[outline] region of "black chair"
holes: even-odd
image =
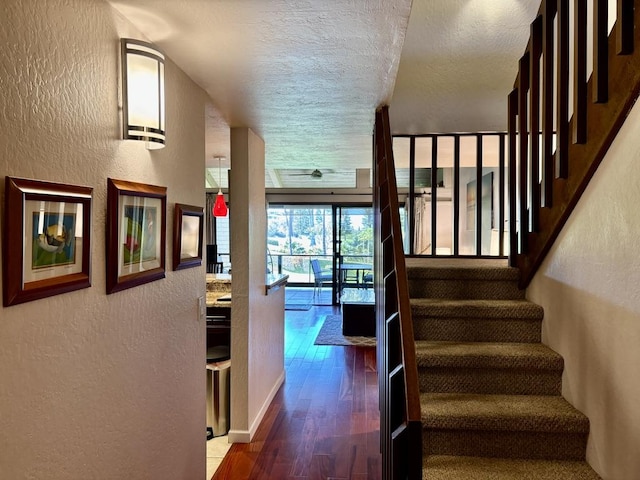
[[[223,273],[223,262],[213,262],[212,271],[207,273]]]
[[[322,284],[327,283],[331,284],[333,280],[333,276],[331,272],[327,271],[323,271],[317,259],[310,260],[312,269],[314,276],[314,297],[317,293],[321,293]]]
[[[217,248],[217,244],[208,244],[206,250],[206,273],[223,273],[223,262],[218,262]]]

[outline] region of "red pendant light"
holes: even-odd
[[[219,165],[219,177],[218,182],[219,186],[219,190],[216,197],[215,203],[213,207],[212,212],[214,217],[227,217],[228,209],[225,202],[223,193],[221,191],[221,186],[220,188],[221,180],[221,166],[220,168],[221,157],[217,157]]]
[[[214,217],[227,217],[228,209],[225,202],[224,196],[220,190],[216,197],[215,203],[213,207],[213,213]]]

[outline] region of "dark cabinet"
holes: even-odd
[[[211,306],[207,308],[207,336],[206,340],[207,344],[207,351],[213,347],[224,346],[230,347],[230,332],[231,324],[230,319],[231,307],[225,307]]]

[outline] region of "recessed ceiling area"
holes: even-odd
[[[439,133],[504,130],[506,125],[506,99],[515,79],[518,57],[524,52],[531,22],[539,8],[539,0],[407,0],[380,1],[364,0],[334,0],[327,2],[312,0],[111,0],[111,4],[210,95],[211,103],[206,110],[206,184],[214,189],[219,183],[217,157],[223,157],[221,186],[226,187],[226,170],[230,163],[230,127],[249,127],[266,141],[266,188],[351,188],[355,187],[356,169],[370,168],[372,160],[372,136],[375,108],[389,103],[393,133]],[[317,169],[324,173],[321,179],[305,174]]]
[[[324,167],[321,169],[300,169],[296,168],[282,169],[270,169],[265,172],[265,188],[270,189],[297,189],[302,188],[313,189],[342,188],[351,189],[356,188],[356,169],[329,169]],[[226,189],[228,185],[227,171],[224,168],[220,173],[217,167],[207,167],[206,172],[206,182],[207,188],[216,188],[220,187]],[[371,185],[367,180],[367,188]]]

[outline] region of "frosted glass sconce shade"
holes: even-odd
[[[158,149],[165,147],[165,116],[164,55],[151,44],[137,40],[129,39],[121,39],[122,63],[123,119],[123,138],[145,141],[147,149]]]

